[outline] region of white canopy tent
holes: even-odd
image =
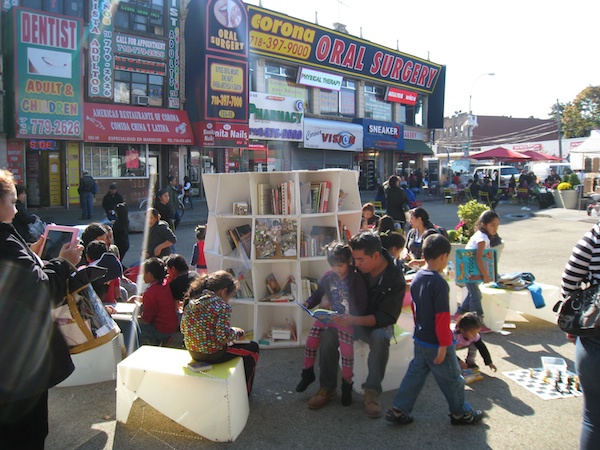
[[[600,130],[591,130],[590,137],[585,140],[582,144],[577,147],[570,149],[570,153],[600,154]]]

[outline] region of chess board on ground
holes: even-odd
[[[544,400],[560,398],[577,397],[582,396],[581,388],[577,389],[574,380],[569,386],[568,379],[570,377],[578,378],[574,373],[567,371],[560,374],[560,380],[558,372],[551,372],[547,378],[546,370],[539,368],[533,369],[522,369],[509,372],[503,372],[503,374],[516,383]]]

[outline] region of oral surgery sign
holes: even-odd
[[[329,71],[364,78],[430,94],[434,91],[442,66],[357,38],[264,9],[248,5],[249,21],[250,53],[269,56],[319,68]]]

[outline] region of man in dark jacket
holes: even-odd
[[[169,194],[169,202],[171,209],[172,213],[172,217],[174,224],[174,229],[177,228],[181,220],[181,216],[179,212],[179,198],[180,190],[175,177],[173,176],[168,176],[168,182],[169,184],[166,189]]]
[[[124,202],[123,198],[117,191],[117,187],[114,183],[109,186],[109,190],[107,194],[103,198],[102,206],[106,213],[107,218],[110,222],[116,220],[116,216],[115,212],[117,204]]]
[[[84,169],[82,179],[81,177],[78,189],[80,197],[80,202],[82,210],[82,215],[81,220],[87,220],[92,219],[93,215],[93,197],[97,192],[97,185],[95,181],[88,171]]]
[[[406,288],[402,265],[383,248],[379,237],[373,233],[365,232],[353,236],[349,243],[356,266],[363,276],[368,291],[369,299],[366,315],[362,316],[343,315],[334,321],[342,325],[355,325],[355,338],[368,342],[370,350],[368,361],[368,377],[363,385],[365,410],[368,416],[374,418],[380,417],[382,413],[379,397],[382,391],[382,384],[389,356],[390,339],[393,335],[393,327],[400,315]],[[320,349],[320,390],[311,400],[311,408],[316,409],[328,403],[336,395],[338,362],[339,359],[337,333],[334,328],[323,331]]]
[[[408,208],[408,199],[405,190],[399,187],[399,180],[398,176],[394,175],[388,179],[388,186],[385,191],[387,207],[387,215],[391,216],[396,221],[400,222],[403,228],[406,221],[405,214],[405,204]]]

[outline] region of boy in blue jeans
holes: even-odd
[[[418,396],[425,384],[428,373],[432,372],[449,405],[451,422],[452,425],[473,424],[481,420],[483,415],[482,411],[473,409],[464,399],[464,390],[465,382],[462,376],[453,344],[450,326],[449,297],[449,286],[440,273],[446,267],[451,249],[451,244],[442,234],[428,236],[423,242],[422,251],[426,264],[415,276],[410,287],[413,301],[412,307],[415,324],[414,338],[414,357],[409,366],[406,374],[393,400],[393,407],[387,411],[386,421],[396,424],[410,424],[413,420],[411,413]]]

